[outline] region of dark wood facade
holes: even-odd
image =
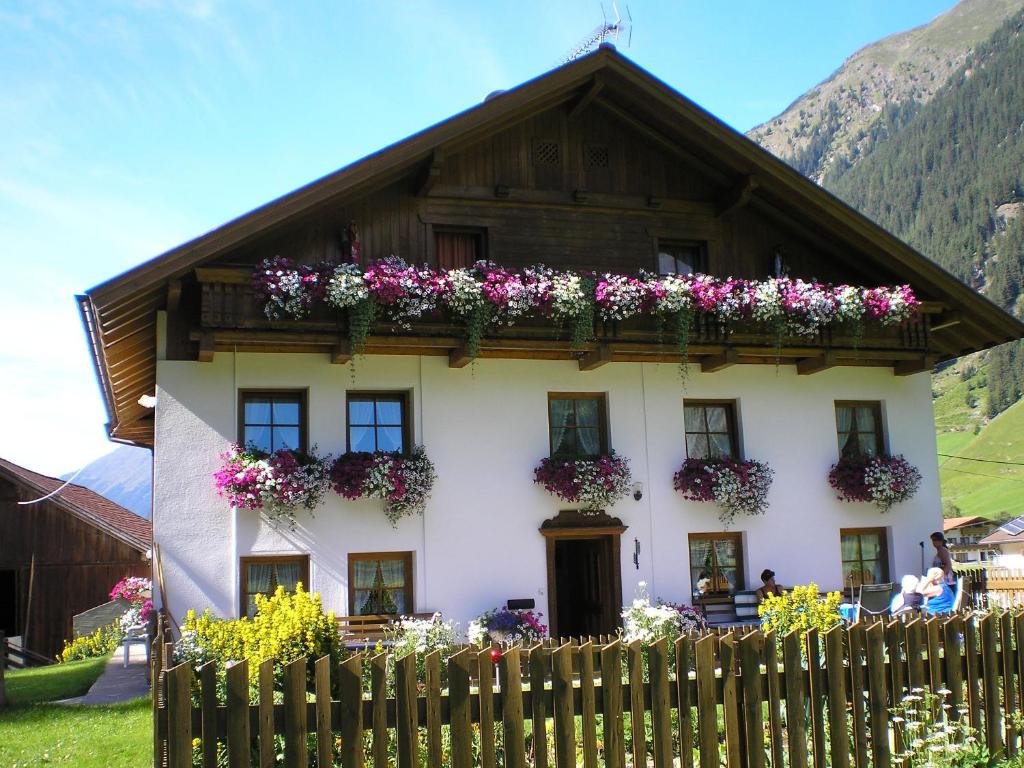
[[[147,557],[148,546],[134,535],[120,536],[110,529],[111,524],[101,527],[69,508],[83,499],[80,486],[71,486],[77,498],[70,502],[55,500],[20,506],[17,501],[41,498],[47,489],[13,479],[0,464],[0,625],[7,636],[21,636],[26,648],[52,658],[62,649],[65,640],[72,638],[72,616],[108,601],[110,589],[122,578],[129,575],[150,577],[150,563]],[[143,530],[149,521],[141,521]]]
[[[305,322],[270,323],[263,318],[248,285],[252,268],[260,259],[281,255],[299,263],[336,263],[347,258],[354,229],[364,262],[396,254],[411,263],[438,265],[437,233],[455,231],[477,233],[481,255],[511,268],[543,263],[553,267],[626,273],[655,269],[658,249],[667,242],[699,245],[711,275],[764,279],[781,262],[790,276],[865,285],[911,284],[926,305],[917,321],[867,337],[785,340],[781,351],[765,329],[707,324],[694,330],[689,352],[709,372],[734,363],[781,362],[809,374],[837,365],[886,365],[903,374],[926,370],[937,361],[1022,336],[1024,327],[918,254],[612,50],[603,49],[484,103],[282,198],[89,292],[80,302],[111,418],[111,434],[146,444],[152,439],[152,415],[135,402],[154,388],[156,313],[167,310],[167,357],[208,361],[217,350],[306,351],[330,354],[337,363],[347,361],[343,317],[321,311]],[[480,357],[578,358],[583,369],[613,361],[679,359],[654,328],[634,323],[596,328],[596,341],[584,349],[574,348],[548,324],[522,325],[485,338]],[[460,328],[436,323],[402,332],[379,324],[367,342],[368,354],[447,354],[453,366],[465,365]]]

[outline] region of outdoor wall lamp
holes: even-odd
[[[640,501],[643,496],[643,485],[641,482],[637,482],[632,485],[632,491],[633,497],[636,501]]]

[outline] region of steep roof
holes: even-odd
[[[152,546],[152,523],[146,519],[83,486],[69,483],[62,491],[50,498],[49,502],[143,553],[147,552]],[[64,485],[65,481],[37,473],[0,458],[0,476],[27,490],[33,498],[39,498],[53,492]]]
[[[140,397],[154,392],[156,359],[156,312],[166,305],[170,282],[228,251],[331,205],[377,190],[413,172],[425,170],[436,151],[454,151],[519,120],[569,101],[576,110],[595,102],[631,125],[644,139],[669,148],[724,191],[743,189],[756,209],[770,211],[799,228],[810,222],[849,250],[851,258],[893,269],[924,295],[943,304],[963,330],[953,348],[946,349],[946,358],[1024,337],[1024,325],[904,243],[605,44],[596,51],[503,93],[275,200],[87,291],[78,301],[110,420],[107,426],[111,439],[148,445],[152,443],[153,413],[137,403]]]

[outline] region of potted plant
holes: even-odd
[[[404,517],[416,514],[422,514],[436,478],[436,471],[423,446],[416,446],[408,456],[390,452],[347,452],[338,457],[330,468],[330,481],[336,493],[348,499],[367,498],[378,498],[383,500],[385,513],[394,527]]]
[[[528,645],[537,643],[547,635],[547,626],[540,622],[541,614],[530,610],[519,610],[504,608],[494,608],[470,622],[467,633],[470,642],[477,645],[483,645],[491,643]]]
[[[752,460],[738,460],[726,457],[709,459],[687,459],[674,477],[674,488],[688,500],[717,503],[721,509],[720,520],[727,529],[738,514],[756,515],[765,513],[768,505],[768,495],[775,472],[766,463]]]
[[[870,456],[859,454],[850,454],[842,457],[829,471],[829,482],[840,500],[848,502],[869,502],[873,504],[884,514],[894,505],[910,499],[916,494],[922,479],[920,472],[901,455],[893,456]]]

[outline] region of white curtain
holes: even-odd
[[[277,584],[283,587],[287,591],[291,592],[295,590],[297,584],[301,578],[301,569],[299,563],[283,563],[276,566],[277,574]],[[303,586],[308,588],[308,584]]]
[[[552,400],[550,410],[551,445],[553,454],[563,453],[563,442],[567,435],[567,427],[571,422],[574,412],[574,405],[572,400]],[[565,446],[571,450],[572,446]]]

